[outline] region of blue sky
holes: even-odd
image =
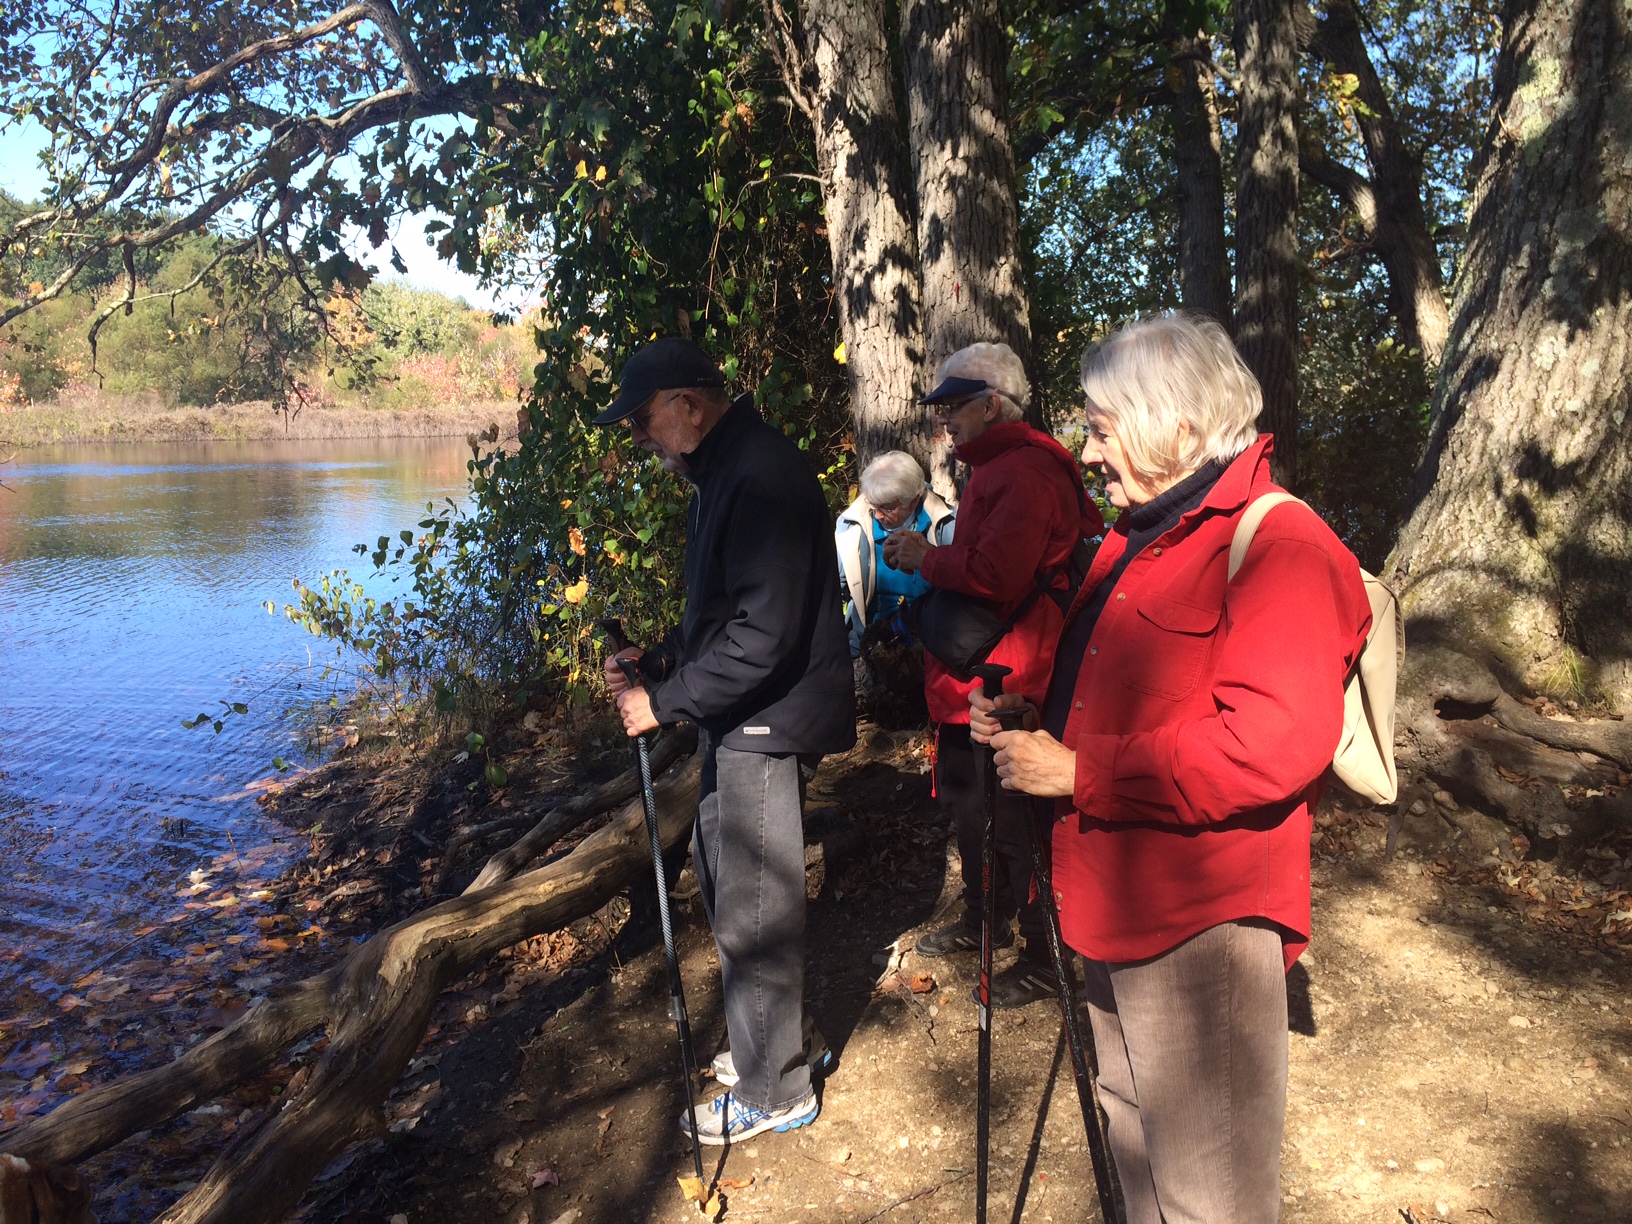
[[[393,238],[408,269],[407,277],[391,275],[387,279],[404,279],[413,285],[464,298],[473,306],[485,309],[517,309],[531,302],[532,296],[516,290],[494,291],[482,288],[474,277],[463,274],[450,262],[440,259],[426,240],[423,226],[437,214],[429,213],[402,217]],[[0,131],[0,189],[24,200],[37,198],[48,183],[38,158],[47,141],[37,125],[11,125]],[[373,254],[382,270],[389,272],[387,248]],[[354,254],[369,255],[366,242]]]

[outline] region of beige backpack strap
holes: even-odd
[[[1295,496],[1282,490],[1276,490],[1265,494],[1250,503],[1237,526],[1232,539],[1227,572],[1227,581],[1233,579],[1243,563],[1260,524],[1269,511],[1278,505],[1289,502],[1303,503]]]

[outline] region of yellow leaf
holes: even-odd
[[[596,183],[604,183],[607,178],[607,169],[603,164],[597,168],[594,178]]]
[[[709,1198],[706,1203],[701,1206],[701,1212],[711,1220],[718,1220],[723,1212],[725,1205],[723,1197],[716,1193]]]
[[[587,579],[580,579],[579,581],[565,588],[563,592],[563,597],[567,603],[576,605],[582,601],[587,593],[588,587]]]
[[[571,551],[577,555],[582,556],[586,555],[586,545],[581,530],[575,526],[569,529],[569,544]]]
[[[693,1176],[678,1176],[677,1180],[685,1200],[702,1202],[705,1192],[703,1180]]]
[[[841,342],[833,351],[833,356],[835,361],[840,364],[846,364],[847,359],[845,343]]]
[[[589,177],[589,172],[585,160],[580,160],[577,164],[575,170],[575,178],[584,179]]]

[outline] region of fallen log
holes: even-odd
[[[493,855],[475,879],[463,892],[467,895],[512,878],[530,862],[543,854],[560,839],[601,812],[639,796],[638,772],[632,767],[595,791],[550,810],[525,834],[509,846]],[[697,749],[698,733],[695,725],[688,724],[662,732],[652,750],[651,769],[655,777],[683,758],[691,756]]]
[[[351,1143],[384,1130],[383,1103],[423,1038],[437,998],[447,986],[488,961],[498,950],[593,913],[650,863],[641,805],[630,801],[613,820],[555,862],[438,904],[376,935],[343,962],[257,1006],[232,1025],[166,1066],[94,1089],[38,1120],[0,1136],[0,1151],[54,1163],[75,1163],[216,1096],[263,1072],[289,1044],[319,1027],[331,1040],[303,1088],[230,1144],[203,1180],[160,1217],[161,1224],[271,1224],[292,1212],[313,1177]],[[695,756],[657,783],[660,831],[664,846],[676,846],[688,835],[697,805],[701,761]]]

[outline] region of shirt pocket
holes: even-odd
[[[1140,601],[1127,625],[1125,640],[1116,645],[1122,656],[1122,680],[1129,689],[1177,702],[1191,695],[1198,685],[1221,620],[1222,607],[1198,605],[1164,595],[1151,595]]]

